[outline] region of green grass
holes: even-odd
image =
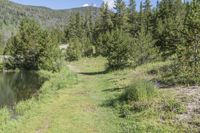
[[[131,85],[125,89],[125,93],[123,95],[122,93],[122,97],[125,101],[129,102],[130,101],[144,101],[151,100],[151,98],[153,98],[156,94],[157,89],[154,84],[154,83],[149,82],[144,80],[137,80],[133,82],[132,85]]]
[[[131,104],[124,103],[118,100],[123,93],[125,88],[130,85],[134,79],[150,80],[156,77],[147,73],[152,70],[161,67],[167,63],[160,62],[141,66],[135,69],[126,69],[107,73],[105,70],[107,61],[101,57],[97,58],[85,58],[80,60],[80,61],[69,63],[68,66],[74,73],[69,71],[66,65],[60,73],[54,74],[43,72],[41,73],[50,79],[42,86],[39,99],[34,98],[20,103],[16,108],[16,117],[13,118],[13,114],[6,109],[2,109],[0,112],[0,131],[3,133],[116,133],[120,132],[127,133],[159,132],[182,132],[187,130],[187,124],[186,126],[182,123],[176,121],[175,117],[177,113],[181,113],[183,109],[181,104],[175,100],[167,100],[174,98],[174,92],[169,92],[165,90],[160,90],[158,96],[147,102],[142,102],[138,101]],[[123,114],[126,117],[122,117]]]

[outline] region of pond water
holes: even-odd
[[[23,71],[19,72],[1,72],[0,75],[0,107],[2,107],[6,106],[10,108],[14,107],[19,101],[26,100],[37,94],[37,93],[41,86],[44,82],[44,78],[43,80],[37,73],[34,72]]]

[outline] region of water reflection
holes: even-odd
[[[0,105],[1,107],[5,106],[12,107],[18,102],[22,100],[25,100],[32,97],[38,90],[41,86],[44,81],[44,79],[41,79],[39,75],[37,73],[33,72],[24,71],[22,72],[18,72],[0,73]]]

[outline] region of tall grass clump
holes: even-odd
[[[121,117],[125,117],[130,114],[133,114],[129,112],[141,112],[150,109],[152,105],[154,100],[152,99],[156,96],[157,92],[156,88],[152,82],[149,82],[143,79],[137,80],[135,80],[131,85],[126,88],[124,92],[121,96],[121,100],[122,104],[120,111]]]
[[[0,125],[2,125],[6,123],[10,118],[10,114],[8,109],[6,108],[4,108],[0,110]]]
[[[127,101],[128,102],[146,101],[152,98],[156,95],[157,91],[155,85],[151,82],[150,82],[143,80],[138,80],[134,81],[129,87],[128,86],[122,96],[123,100]]]

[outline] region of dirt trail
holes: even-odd
[[[177,96],[178,98],[182,100],[183,104],[184,102],[186,106],[186,113],[179,115],[178,116],[179,120],[182,121],[187,122],[192,124],[195,120],[196,119],[200,119],[200,87],[198,86],[193,86],[191,87],[182,87],[176,88],[176,91],[178,95]]]

